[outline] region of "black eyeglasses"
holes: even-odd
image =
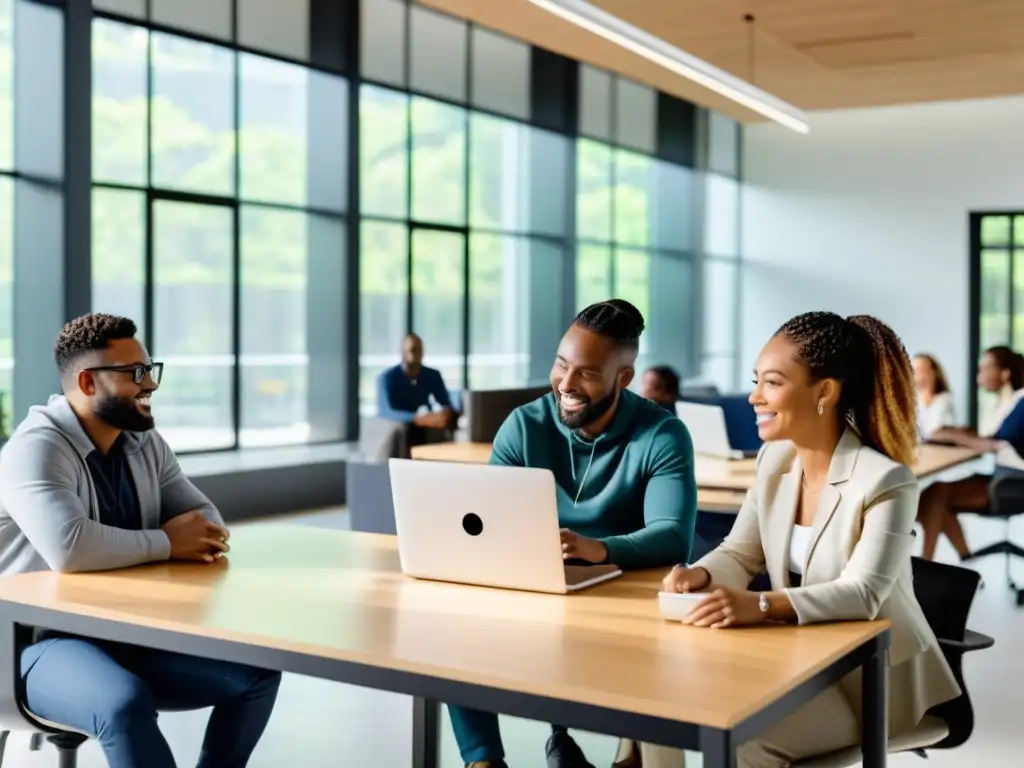
[[[159,384],[162,378],[163,362],[153,362],[149,364],[143,364],[116,366],[101,366],[84,369],[90,371],[105,371],[131,373],[135,384],[141,384],[148,373],[155,384]]]

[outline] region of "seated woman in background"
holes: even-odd
[[[729,536],[722,544],[691,567],[676,566],[664,581],[666,591],[711,591],[684,621],[696,627],[727,628],[776,622],[811,623],[888,618],[892,623],[888,693],[889,734],[896,736],[914,730],[930,708],[959,696],[961,692],[913,593],[911,558],[918,497],[918,481],[909,468],[916,450],[915,400],[911,363],[899,339],[889,327],[869,316],[844,317],[815,311],[789,320],[767,344],[757,361],[755,387],[749,399],[757,413],[759,433],[766,444],[758,457],[755,483],[747,495]],[[747,768],[785,767],[801,759],[860,744],[859,678],[851,675],[737,749],[738,765]],[[767,567],[773,591],[760,593],[747,591],[752,578]],[[663,749],[658,751],[658,765],[671,765]],[[641,750],[644,768],[653,764]]]
[[[652,401],[674,414],[676,413],[676,404],[680,397],[680,378],[677,372],[671,366],[661,365],[648,368],[643,374],[640,395]]]
[[[930,439],[960,445],[982,451],[995,453],[995,474],[1024,473],[1024,459],[1020,456],[1024,448],[1024,406],[1019,405],[1024,393],[1024,357],[1005,346],[996,346],[985,351],[978,367],[977,381],[979,388],[996,395],[996,405],[978,432],[960,428],[942,428],[930,434]],[[956,482],[932,484],[922,493],[918,517],[924,532],[922,557],[932,560],[940,533],[944,533],[962,560],[970,556],[970,551],[956,513],[963,511],[983,511],[989,506],[988,486],[993,477],[988,475],[975,475]]]
[[[919,434],[922,440],[928,440],[932,434],[944,427],[952,427],[956,425],[954,405],[944,370],[935,358],[928,354],[918,354],[912,359],[915,386],[917,394],[917,419]]]

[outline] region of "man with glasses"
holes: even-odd
[[[170,559],[212,564],[228,550],[228,532],[217,509],[183,474],[170,448],[155,429],[150,400],[161,380],[162,364],[151,361],[130,319],[93,313],[69,322],[56,338],[55,357],[65,395],[52,397],[47,405],[33,407],[0,454],[0,576],[47,569],[65,572],[105,570]],[[100,742],[111,768],[175,768],[174,758],[157,725],[157,710],[213,708],[199,761],[200,768],[239,768],[245,766],[272,713],[281,674],[251,667],[36,630],[31,644],[21,651],[20,667],[28,710],[37,717],[90,734]]]

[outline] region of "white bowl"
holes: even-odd
[[[683,593],[659,592],[658,596],[660,612],[663,618],[669,620],[680,621],[690,614],[694,609],[707,595],[706,593]]]

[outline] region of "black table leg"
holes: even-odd
[[[737,764],[736,750],[731,737],[727,731],[709,728],[700,728],[700,748],[705,768],[735,768]]]
[[[439,749],[439,736],[440,704],[437,700],[417,697],[413,699],[413,727],[412,768],[437,768]]]
[[[887,697],[885,651],[877,650],[864,662],[862,681],[862,718],[861,727],[863,764],[864,768],[885,768],[887,759]]]

